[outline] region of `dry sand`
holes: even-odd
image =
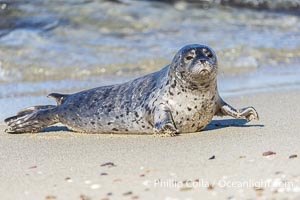
[[[248,95],[225,99],[236,107],[252,105],[256,107],[261,117],[260,121],[245,124],[243,120],[236,120],[228,118],[214,120],[206,130],[200,133],[186,134],[171,138],[160,138],[152,136],[98,135],[78,134],[66,131],[56,131],[33,134],[11,135],[4,133],[5,126],[1,124],[0,143],[0,199],[10,200],[11,199],[29,200],[42,199],[90,199],[94,200],[109,199],[256,199],[272,199],[300,199],[300,122],[300,91],[284,91],[262,94]],[[264,156],[262,154],[268,151],[276,152],[276,155]],[[296,153],[299,157],[288,158]],[[116,166],[111,166],[108,162],[112,162]],[[108,163],[105,167],[100,165]]]

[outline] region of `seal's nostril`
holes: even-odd
[[[199,59],[198,62],[202,64],[206,63],[208,61],[205,59]]]

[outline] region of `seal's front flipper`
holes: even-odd
[[[247,121],[255,120],[259,120],[259,116],[257,112],[254,107],[249,107],[243,108],[238,110],[234,108],[228,104],[226,102],[222,101],[222,104],[218,113],[217,114],[217,115],[224,116],[228,115],[229,116],[236,118],[241,118],[249,120]]]
[[[155,107],[154,112],[154,129],[155,133],[161,136],[166,136],[164,135],[170,136],[174,136],[179,133],[178,129],[176,128],[174,123],[173,120],[172,115],[168,106],[164,104],[161,104],[157,107]]]
[[[40,131],[40,130],[58,122],[58,120],[55,113],[56,109],[56,106],[39,106],[37,107],[31,107],[34,108],[46,108],[44,109],[34,109],[30,111],[31,108],[25,110],[20,112],[15,116],[5,119],[5,123],[10,127],[6,130],[6,132],[11,133],[22,133],[31,132],[31,133]]]

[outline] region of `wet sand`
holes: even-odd
[[[236,107],[252,105],[258,110],[261,120],[249,123],[229,118],[219,118],[214,120],[205,131],[198,133],[186,134],[171,138],[161,138],[152,136],[130,135],[95,135],[81,134],[65,131],[59,127],[49,128],[53,131],[34,134],[11,135],[4,133],[5,125],[1,124],[0,128],[0,189],[1,199],[31,199],[85,199],[167,199],[205,199],[254,199],[267,197],[267,199],[300,199],[300,142],[299,138],[300,120],[300,90],[296,91],[284,91],[227,98],[226,100]],[[263,156],[263,153],[271,155],[273,151],[273,155]]]

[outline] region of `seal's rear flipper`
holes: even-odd
[[[51,105],[42,105],[40,106],[35,106],[27,108],[18,112],[17,115],[23,115],[28,114],[32,112],[37,110],[48,109],[54,108],[57,106]]]
[[[10,117],[4,120],[4,121],[9,127],[10,128],[6,130],[6,132],[11,133],[16,133],[37,132],[49,126],[58,122],[58,120],[55,113],[56,113],[56,106],[35,106],[37,107],[32,107],[25,110],[19,112],[16,116]]]

